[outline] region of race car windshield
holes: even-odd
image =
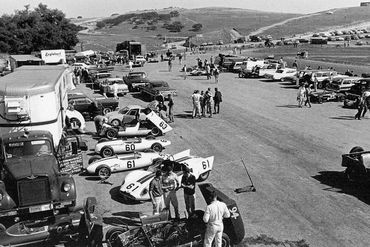
[[[52,150],[52,146],[50,142],[46,140],[36,140],[32,141],[27,141],[15,142],[7,143],[5,146],[6,157],[9,159],[14,158],[19,158],[25,156],[34,156],[47,155],[51,155],[53,154]]]
[[[122,109],[118,112],[121,114],[125,114],[123,115],[127,114],[127,113],[130,109],[126,107]]]

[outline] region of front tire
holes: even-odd
[[[118,119],[113,119],[111,122],[112,126],[116,126],[117,127],[121,125],[121,121]]]
[[[110,128],[112,129],[108,129],[106,132],[106,137],[109,139],[113,139],[117,138],[118,134],[118,131],[116,129]]]
[[[158,143],[154,143],[151,148],[155,151],[157,152],[161,152],[163,149],[162,145]]]
[[[103,158],[110,157],[114,155],[114,151],[112,147],[110,146],[103,146],[101,149],[100,154]]]
[[[202,182],[206,180],[209,176],[210,175],[210,171],[208,171],[203,173],[202,173],[197,180],[198,182]]]
[[[112,247],[118,238],[120,234],[121,234],[127,231],[129,229],[125,227],[113,227],[108,230],[105,236],[106,241],[108,241]]]
[[[160,129],[156,127],[153,127],[150,133],[151,133],[151,135],[155,136],[159,136],[161,133]]]
[[[103,180],[109,178],[111,174],[111,171],[109,167],[105,166],[100,166],[102,167],[98,167],[96,171],[96,174]]]

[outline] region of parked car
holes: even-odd
[[[129,91],[128,86],[124,83],[123,79],[119,78],[108,78],[101,82],[100,86],[100,90],[103,94],[104,92],[107,94],[113,95],[114,93],[114,84],[117,84],[117,94],[122,96],[127,94]]]
[[[98,176],[102,179],[108,179],[112,173],[144,168],[154,164],[159,161],[164,160],[162,159],[166,156],[152,150],[146,150],[142,152],[136,152],[125,154],[123,154],[102,158],[99,156],[94,156],[90,158],[88,162],[89,164],[86,169],[87,174],[94,174]]]
[[[204,241],[204,237],[206,229],[206,224],[203,220],[204,210],[195,210],[195,214],[191,217],[187,217],[179,219],[170,219],[168,210],[164,210],[159,214],[150,216],[140,214],[141,225],[128,228],[128,225],[121,225],[117,224],[107,229],[105,237],[110,246],[119,246],[123,247],[140,246],[202,246]],[[222,247],[237,246],[244,238],[245,232],[241,214],[235,201],[231,199],[223,193],[208,183],[203,183],[198,185],[202,195],[208,205],[211,203],[210,198],[211,193],[215,192],[218,200],[224,202],[230,212],[231,217],[222,219],[225,227],[222,236]]]
[[[360,77],[336,77],[338,78],[333,78],[333,80],[328,84],[326,88],[330,90],[333,90],[337,92],[345,92],[349,91],[354,84],[361,79],[363,79]]]
[[[140,85],[138,87],[142,95],[144,95],[148,96],[151,100],[155,99],[159,97],[163,97],[164,99],[168,99],[168,95],[170,94],[174,96],[178,95],[177,94],[177,90],[169,87],[168,83],[164,81],[160,80],[154,80],[156,81],[151,80],[149,83],[144,86]]]
[[[127,123],[131,123],[136,117],[136,116],[139,112],[139,120],[146,120],[145,108],[141,106],[137,105],[129,105],[127,106],[122,108],[108,113],[104,115],[108,118],[108,123],[114,126],[118,126],[123,125]]]
[[[259,77],[263,77],[267,74],[269,73],[270,74],[274,73],[280,68],[280,64],[276,63],[269,63],[271,64],[266,64],[262,66],[259,70]]]
[[[115,110],[118,106],[118,101],[114,99],[100,98],[91,98],[86,95],[82,93],[71,93],[73,94],[68,94],[68,103],[73,106],[75,110],[79,111],[84,117],[85,119],[89,120],[93,118],[98,115],[103,115],[107,113]]]
[[[144,86],[148,84],[149,82],[149,78],[148,80],[147,75],[145,72],[141,72],[141,71],[139,72],[131,72],[127,75],[123,77],[123,79],[126,84],[127,85],[130,92],[137,91],[139,91],[139,86]]]
[[[365,78],[358,80],[345,94],[344,107],[347,108],[357,108],[357,101],[358,97],[362,95],[365,91],[369,91],[370,89],[370,78]]]
[[[92,77],[93,83],[94,90],[95,89],[100,89],[100,84],[108,78],[111,78],[112,76],[112,74],[108,72],[97,72],[99,73],[94,73]]]
[[[288,79],[288,78],[295,77],[297,74],[297,70],[292,68],[286,68],[282,69],[282,68],[275,71],[277,72],[270,73],[266,73],[264,78],[276,81],[277,80],[284,81]]]
[[[214,156],[210,156],[206,158],[199,157],[190,155],[190,151],[189,149],[182,152],[178,153],[172,156],[171,161],[163,162],[166,164],[159,164],[155,166],[150,167],[147,171],[141,170],[134,171],[127,174],[120,188],[120,194],[124,197],[128,198],[132,200],[136,200],[143,201],[150,200],[149,189],[149,185],[151,181],[154,178],[156,169],[165,169],[166,165],[173,165],[173,170],[179,177],[180,182],[185,168],[186,167],[190,168],[190,173],[194,175],[198,182],[205,181],[208,177],[213,167],[214,160]]]
[[[95,146],[95,152],[99,154],[103,157],[109,157],[115,154],[128,153],[136,151],[142,151],[147,149],[151,149],[157,152],[162,152],[165,147],[170,145],[171,143],[170,141],[163,139],[157,139],[153,137],[149,137],[145,138],[136,138],[125,140],[127,139],[105,140],[101,139]]]

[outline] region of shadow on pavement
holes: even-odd
[[[279,107],[292,108],[301,108],[297,106],[299,105],[278,105],[275,107]]]
[[[175,114],[174,117],[177,118],[189,119],[192,118],[192,114],[190,113],[191,114],[187,114],[183,113],[185,114]]]
[[[111,196],[111,199],[117,202],[128,205],[132,205],[141,204],[141,202],[139,201],[135,201],[121,195],[119,193],[120,186],[115,186],[117,187],[112,188],[109,192]]]
[[[327,188],[323,190],[325,190],[340,193],[342,193],[353,196],[357,198],[361,201],[367,204],[370,204],[370,193],[369,189],[370,183],[370,179],[368,179],[356,182],[350,182],[344,172],[338,171],[320,171],[319,175],[311,176],[317,180],[321,183],[329,186],[332,188]]]
[[[344,116],[330,117],[330,119],[341,120],[357,120],[353,117],[355,116],[353,115],[349,116]]]

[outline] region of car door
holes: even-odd
[[[133,122],[134,119],[136,119],[136,116],[138,112],[138,109],[131,109],[131,110],[126,113],[128,114],[123,115],[122,122],[122,123],[127,124]]]

